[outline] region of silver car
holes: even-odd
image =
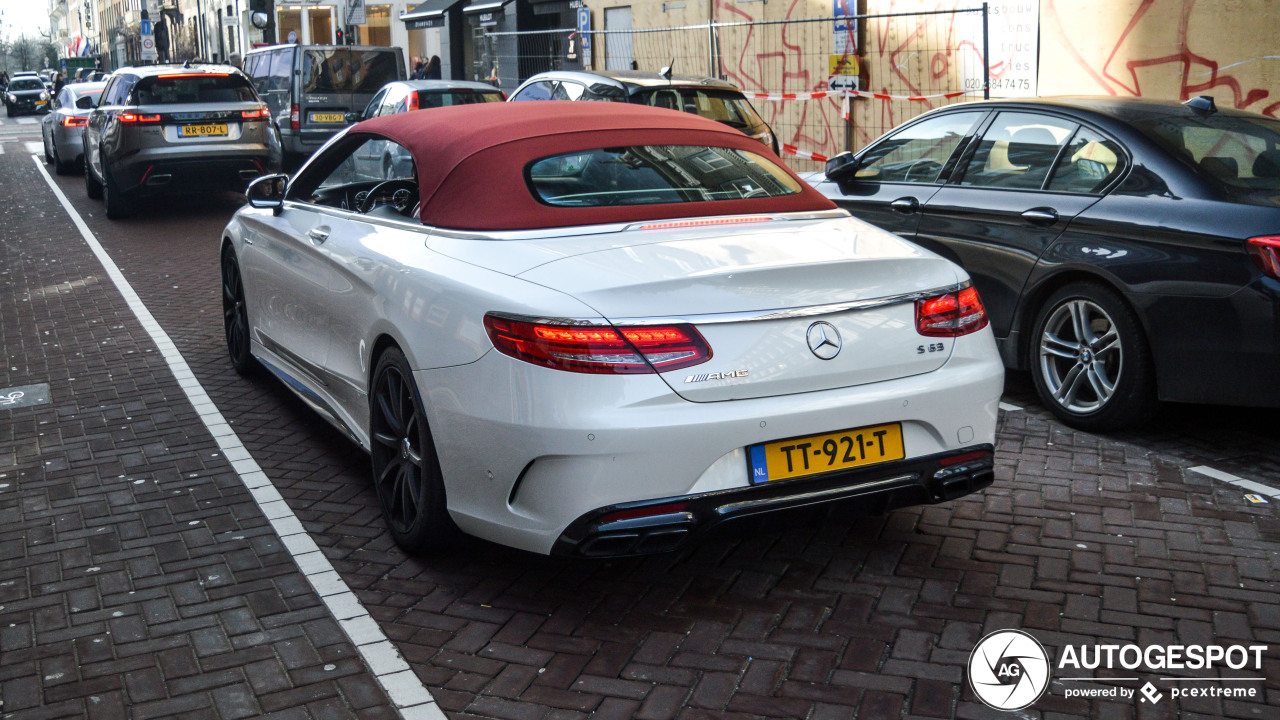
[[[117,219],[131,214],[139,199],[174,192],[243,191],[250,180],[273,171],[280,164],[280,139],[270,124],[269,112],[246,75],[230,65],[193,65],[188,66],[166,65],[120,68],[109,77],[98,106],[91,113],[82,136],[87,196],[104,200],[107,217]]]
[[[101,97],[105,82],[92,82],[65,86],[52,100],[52,111],[42,119],[42,136],[46,162],[54,165],[57,174],[71,174],[83,160],[82,134],[89,115]]]

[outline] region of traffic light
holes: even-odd
[[[337,29],[336,42],[339,45],[345,45],[345,34],[342,28]]]

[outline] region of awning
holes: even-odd
[[[496,11],[504,7],[510,0],[494,0],[492,1],[485,1],[474,3],[463,8],[463,14],[472,14]]]
[[[464,0],[427,0],[410,11],[399,16],[400,19],[406,23],[407,29],[416,29],[443,26],[445,13],[456,5],[460,4]]]

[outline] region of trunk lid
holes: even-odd
[[[705,337],[714,355],[707,363],[661,375],[676,393],[691,401],[722,401],[832,389],[926,373],[941,367],[950,355],[950,339],[921,337],[915,329],[915,302],[902,296],[954,286],[961,277],[953,264],[899,238],[849,218],[804,221],[780,221],[656,231],[634,230],[602,239],[605,247],[551,260],[520,273],[518,277],[573,295],[617,325],[689,321]],[[809,346],[820,342],[818,322],[827,339],[840,346],[834,357],[823,359]],[[623,236],[637,236],[634,244],[620,242]],[[819,351],[830,355],[830,344]]]

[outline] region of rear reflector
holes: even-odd
[[[934,337],[957,337],[975,332],[987,326],[988,318],[975,288],[971,286],[956,292],[951,292],[917,301],[916,306],[916,323],[919,334]]]
[[[651,517],[684,511],[690,503],[684,502],[678,502],[619,511],[607,514],[598,519],[599,523],[604,523],[641,517]]]
[[[502,317],[491,313],[485,316],[484,323],[493,344],[500,352],[523,361],[549,368],[573,372],[605,374],[638,374],[668,371],[693,366],[709,360],[713,354],[704,339],[693,326],[686,324],[647,327],[584,326],[552,322],[538,323]]]
[[[63,127],[83,127],[87,125],[87,119],[85,118],[73,116],[65,116],[61,123]]]
[[[1280,279],[1280,236],[1253,237],[1247,241],[1247,250],[1254,263],[1264,274],[1276,279]]]
[[[986,458],[990,458],[993,454],[989,451],[981,450],[942,458],[938,461],[941,466],[949,466],[974,460]]]
[[[720,225],[759,222],[771,220],[773,218],[766,216],[759,216],[755,217],[737,217],[680,221],[644,224],[638,230],[656,230],[678,228]]]

